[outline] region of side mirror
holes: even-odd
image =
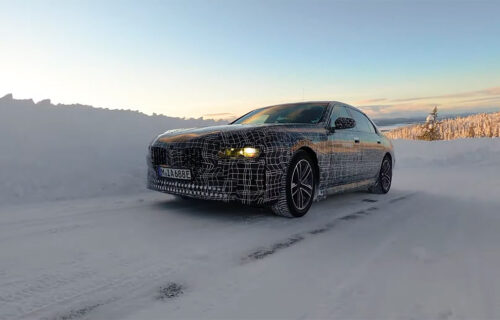
[[[354,128],[356,124],[355,120],[351,118],[340,117],[336,119],[334,125],[335,125],[335,129],[349,129]]]

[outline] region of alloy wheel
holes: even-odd
[[[385,158],[382,164],[381,170],[380,173],[380,180],[381,186],[384,191],[388,191],[391,185],[392,177],[392,167],[390,159],[386,158]]]
[[[314,176],[312,168],[309,162],[305,159],[301,159],[295,166],[292,174],[291,185],[291,196],[294,206],[299,210],[304,210],[309,204],[313,198],[313,190]]]

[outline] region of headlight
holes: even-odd
[[[228,148],[224,150],[219,151],[219,157],[224,158],[256,158],[259,156],[260,152],[261,151],[257,148],[251,147],[246,147],[242,148]]]

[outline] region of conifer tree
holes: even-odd
[[[439,123],[437,119],[438,115],[438,110],[436,105],[431,113],[427,116],[426,121],[426,122],[423,127],[423,132],[418,138],[418,139],[427,141],[440,140],[441,136],[439,128]]]

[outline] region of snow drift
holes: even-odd
[[[48,99],[35,103],[31,100],[17,100],[6,94],[0,101],[0,203],[13,203],[86,197],[137,192],[145,189],[145,160],[147,145],[155,136],[169,129],[212,125],[225,123],[199,119],[185,119],[162,116],[148,116],[139,112],[101,109],[80,105],[52,105]]]

